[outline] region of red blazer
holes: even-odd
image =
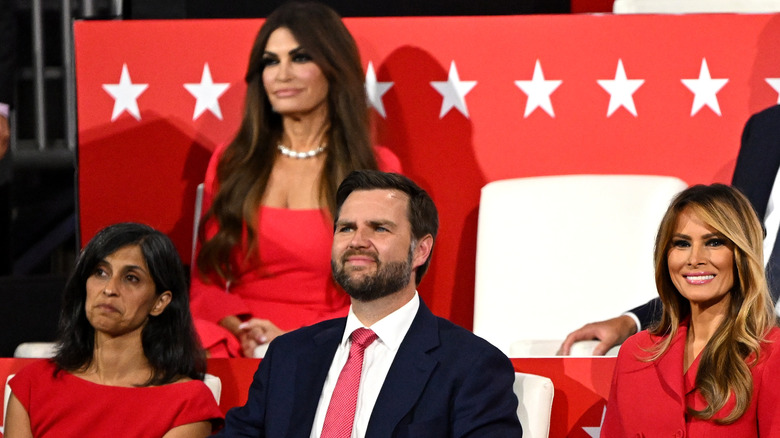
[[[706,406],[704,399],[694,387],[695,377],[698,366],[698,357],[683,375],[683,356],[688,322],[681,324],[669,349],[661,358],[652,362],[644,362],[638,359],[649,356],[647,350],[660,338],[651,336],[646,330],[631,337],[621,346],[614,374],[605,417],[601,430],[601,437],[613,438],[634,437],[704,437],[708,438],[771,437],[780,437],[780,333],[780,329],[774,327],[767,337],[770,342],[762,345],[759,362],[752,368],[753,394],[747,411],[734,423],[727,425],[719,425],[711,421],[700,420],[686,415],[686,403],[699,410]],[[726,416],[734,406],[734,395],[715,418]]]

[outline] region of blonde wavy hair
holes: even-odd
[[[727,316],[702,351],[695,384],[708,405],[701,412],[688,407],[688,412],[698,419],[710,419],[723,408],[731,393],[735,395],[736,405],[728,415],[712,421],[721,424],[729,424],[741,417],[749,406],[753,388],[750,368],[759,360],[760,346],[769,330],[777,324],[764,270],[763,255],[763,229],[748,199],[735,188],[721,184],[692,186],[678,194],[671,203],[662,221],[656,238],[654,256],[656,286],[663,305],[662,319],[649,333],[663,338],[651,349],[650,361],[656,360],[668,350],[682,320],[691,314],[690,304],[675,287],[669,273],[668,258],[679,215],[687,209],[708,225],[714,228],[733,243],[735,281],[730,294],[730,303]]]

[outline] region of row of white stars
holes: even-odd
[[[632,95],[644,84],[645,79],[628,79],[621,59],[619,59],[614,79],[601,79],[596,81],[610,96],[606,117],[612,116],[620,107],[624,108],[635,117],[638,115]],[[527,117],[537,109],[543,109],[550,117],[555,117],[553,106],[550,96],[563,82],[562,80],[545,80],[540,61],[536,60],[532,80],[515,80],[515,85],[528,96],[523,117]],[[712,78],[705,58],[703,57],[698,78],[680,80],[694,95],[690,116],[693,116],[706,106],[719,116],[721,115],[717,94],[729,80],[724,78]],[[469,114],[465,97],[477,84],[477,81],[464,81],[460,80],[455,61],[451,61],[447,81],[433,81],[429,83],[443,98],[439,117],[443,118],[451,109],[456,109],[468,118]],[[222,114],[218,99],[230,88],[230,83],[214,83],[207,63],[205,63],[200,83],[184,83],[184,87],[196,100],[193,118],[195,120],[208,110],[222,121]],[[138,97],[148,88],[148,84],[133,84],[126,64],[124,64],[118,84],[103,84],[103,89],[115,99],[111,121],[116,120],[125,110],[139,121],[141,117],[137,102]],[[392,88],[394,82],[381,82],[377,80],[373,65],[370,61],[367,68],[365,85],[370,105],[385,119],[386,113],[382,99],[383,95]],[[766,82],[778,93],[778,102],[780,105],[780,78],[765,78]]]

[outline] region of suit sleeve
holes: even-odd
[[[780,106],[776,105],[754,115],[747,122],[743,130],[740,146],[732,179],[732,185],[742,191],[750,201],[762,223],[765,218],[768,200],[780,165]]]
[[[737,188],[748,198],[763,226],[766,217],[769,200],[780,165],[780,105],[775,105],[750,117],[743,130],[740,147],[732,180],[732,185]],[[770,281],[770,290],[772,294],[773,302],[777,303],[780,296],[780,282]],[[777,253],[768,259],[771,266],[767,266],[767,272],[776,271],[776,266],[780,261]],[[770,253],[764,256],[769,257]]]
[[[243,406],[230,409],[226,415],[224,428],[215,436],[228,438],[241,437],[263,438],[267,435],[265,426],[267,406],[267,395],[270,382],[270,370],[273,359],[274,348],[270,347],[266,355],[261,362],[254,376],[249,389],[247,402]]]
[[[514,381],[514,370],[508,358],[496,350],[482,355],[470,369],[470,373],[466,376],[453,402],[453,437],[475,438],[480,437],[522,437],[522,429],[517,416],[518,399],[512,389]]]
[[[640,322],[641,328],[640,330],[644,330],[660,320],[662,312],[662,304],[659,298],[654,298],[646,303],[631,310],[629,312],[637,316]]]

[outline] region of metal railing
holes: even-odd
[[[80,2],[72,0],[17,0],[16,5],[20,16],[29,16],[29,34],[17,35],[26,51],[29,46],[29,61],[18,68],[15,104],[10,116],[11,126],[11,137],[10,144],[13,168],[18,172],[39,172],[76,170],[77,143],[76,90],[73,33],[73,17],[97,17],[100,13],[114,17],[121,16],[122,0],[84,0]],[[70,201],[62,197],[51,209],[60,219],[49,228],[34,230],[37,239],[14,260],[13,274],[24,275],[32,271],[38,264],[47,259],[58,265],[55,259],[63,257],[58,248],[75,236],[78,243],[77,203],[74,197]],[[20,133],[19,114],[26,118],[24,133]],[[57,49],[45,51],[47,43],[59,42]],[[52,111],[51,105],[62,105],[61,111]],[[26,92],[22,98],[19,91],[23,85]],[[47,55],[51,58],[62,60],[59,66],[54,59],[46,59]],[[28,27],[19,25],[20,32]],[[52,26],[52,22],[58,22],[60,26]],[[60,34],[46,34],[57,30]],[[106,1],[112,2],[107,7]]]
[[[18,110],[11,113],[11,147],[15,167],[50,168],[65,168],[75,166],[77,135],[75,71],[72,24],[75,12],[79,12],[78,17],[90,18],[98,16],[107,8],[109,16],[120,17],[122,10],[122,0],[85,0],[78,2],[71,0],[59,0],[59,5],[56,1],[30,0],[19,7],[30,10],[32,66],[21,68],[18,80],[31,80],[33,92],[32,102],[34,119],[34,138],[20,139],[17,127]],[[44,27],[44,11],[58,10],[60,17],[60,37],[62,66],[47,66],[45,57],[46,31],[52,31]],[[64,103],[60,119],[48,120],[46,110],[47,101],[46,90],[46,80],[57,80],[61,82]],[[51,123],[63,123],[63,138],[50,138],[48,128]]]

